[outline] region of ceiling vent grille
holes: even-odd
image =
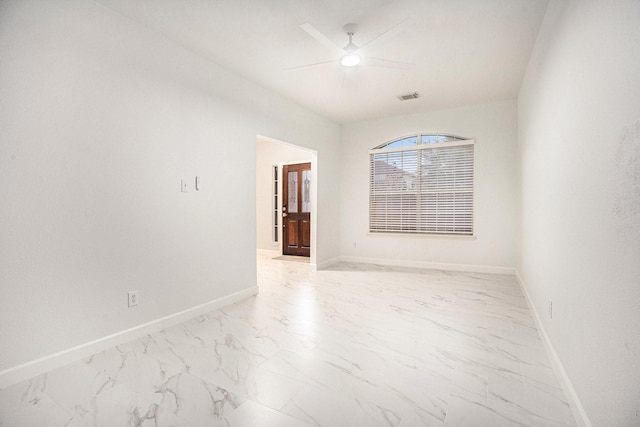
[[[401,101],[405,101],[419,98],[421,96],[416,92],[412,92],[412,93],[400,95],[398,97]]]

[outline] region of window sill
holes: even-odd
[[[471,240],[475,240],[478,238],[474,235],[464,235],[448,234],[426,233],[410,233],[388,232],[370,232],[370,231],[366,233],[368,236],[383,237],[391,237],[395,238],[399,237],[408,238],[433,238],[450,239]]]

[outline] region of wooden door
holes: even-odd
[[[283,255],[287,255],[310,256],[310,247],[311,221],[310,217],[311,207],[311,163],[303,163],[305,164],[283,165],[283,204],[282,209],[283,223]]]

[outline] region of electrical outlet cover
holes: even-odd
[[[128,307],[133,307],[138,305],[138,291],[132,291],[128,292]]]

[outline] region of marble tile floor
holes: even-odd
[[[326,270],[314,271],[307,264],[274,260],[258,254],[259,295],[69,365],[0,391],[0,427],[76,426],[234,426],[245,427],[362,426],[437,427],[576,426],[572,413],[555,377],[523,295],[513,276],[384,267],[364,264],[340,263]]]

